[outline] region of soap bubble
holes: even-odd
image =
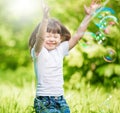
[[[108,48],[110,49],[107,49],[103,57],[103,59],[107,62],[114,62],[116,59],[116,51],[114,49]]]
[[[102,30],[106,29],[108,25],[115,25],[115,22],[117,25],[118,21],[118,20],[115,16],[109,15],[110,16],[106,16],[102,18],[99,22],[100,23],[95,23],[96,26],[101,30]]]
[[[82,46],[85,48],[87,48],[93,46],[95,44],[96,34],[92,32],[85,32],[83,37],[81,41],[80,41]]]
[[[101,14],[99,13],[103,14],[104,14],[104,13],[108,15],[109,14],[115,14],[115,12],[112,8],[106,7],[102,7],[98,9],[97,9],[95,13],[96,14]]]
[[[103,32],[98,31],[96,34],[96,40],[98,44],[102,44],[106,39],[106,38]]]

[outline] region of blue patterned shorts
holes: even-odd
[[[66,101],[63,96],[56,97],[52,96],[48,97],[50,96],[38,96],[40,97],[36,97],[34,100],[34,104],[35,112],[38,113],[70,113],[70,110],[68,104],[67,105]]]

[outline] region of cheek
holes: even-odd
[[[61,43],[61,40],[57,40],[58,43]]]
[[[48,41],[46,40],[45,39],[43,44],[44,44],[45,46]]]
[[[47,38],[45,38],[44,43],[48,41],[50,40]]]
[[[58,41],[61,42],[62,40],[62,38],[59,38]]]

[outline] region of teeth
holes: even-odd
[[[51,44],[55,44],[55,42],[51,42]]]

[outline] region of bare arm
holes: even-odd
[[[43,45],[46,32],[47,28],[48,20],[48,14],[49,10],[47,6],[46,5],[43,9],[43,16],[42,21],[38,29],[38,31],[36,35],[35,49],[36,56],[37,55],[38,55],[41,50],[41,49]]]
[[[79,41],[83,36],[85,31],[87,28],[89,24],[91,17],[90,15],[87,15],[83,20],[79,27],[77,31],[72,37],[69,41],[69,50],[73,48]]]
[[[69,41],[69,50],[73,48],[83,36],[85,31],[86,31],[87,28],[91,20],[92,16],[92,15],[95,11],[96,9],[100,7],[99,3],[98,5],[96,1],[98,0],[95,1],[92,1],[91,6],[87,8],[85,5],[84,9],[85,7],[86,16],[85,17],[78,28],[78,30],[77,31]]]

